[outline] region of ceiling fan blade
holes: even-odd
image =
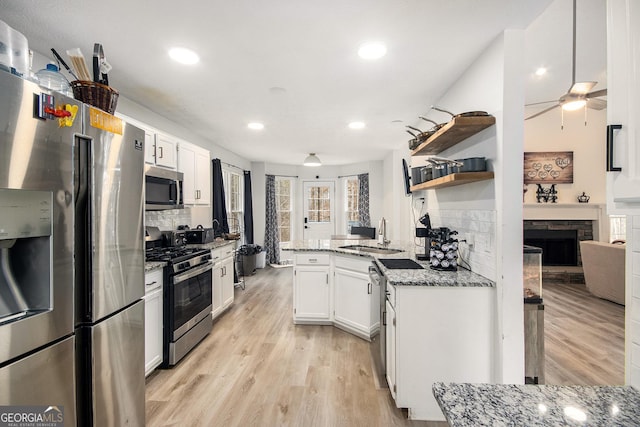
[[[525,120],[529,120],[533,118],[537,117],[550,111],[560,106],[561,105],[557,104],[553,106],[552,106],[541,111],[535,114],[525,118]]]
[[[604,89],[600,90],[592,92],[586,94],[587,98],[594,98],[604,96],[608,95],[607,94],[607,89]]]
[[[596,82],[575,82],[570,88],[568,93],[574,95],[585,95],[598,83]]]
[[[607,106],[607,102],[606,100],[598,99],[587,99],[587,103],[586,106],[591,109],[598,110],[602,110],[606,108]]]
[[[525,104],[525,107],[533,106],[538,105],[551,103],[553,102],[557,102],[557,100],[552,100],[548,101],[545,101],[533,103],[527,104]]]

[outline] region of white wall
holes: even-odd
[[[294,186],[294,202],[292,224],[293,224],[292,239],[298,240],[303,238],[303,182],[319,180],[336,182],[336,208],[343,208],[342,198],[344,194],[340,186],[341,181],[338,176],[355,175],[363,173],[369,173],[370,211],[372,226],[377,227],[378,222],[383,213],[383,161],[373,161],[339,166],[322,166],[313,168],[301,166],[255,162],[251,164],[252,169],[254,216],[254,239],[256,243],[262,245],[264,241],[265,221],[265,174],[297,177]],[[346,234],[346,224],[340,211],[336,211],[337,220],[335,234]]]
[[[587,109],[586,126],[584,109],[570,112],[564,112],[564,127],[561,128],[562,119],[560,107],[547,113],[525,122],[524,152],[567,151],[573,151],[574,167],[574,184],[557,184],[556,188],[558,192],[558,203],[578,204],[577,197],[584,192],[590,196],[590,203],[606,203],[606,128],[607,114],[605,109],[600,111]],[[525,195],[525,203],[536,203],[535,193],[537,186],[532,184],[527,186],[527,191]]]
[[[442,96],[435,104],[452,111],[457,112],[479,110],[486,111],[496,116],[496,125],[439,154],[444,157],[457,158],[480,156],[487,157],[490,170],[494,171],[496,179],[459,186],[421,192],[413,197],[425,197],[426,212],[433,213],[432,226],[458,227],[462,238],[473,235],[474,248],[463,248],[473,269],[496,282],[496,313],[486,313],[496,320],[495,381],[509,383],[522,383],[524,379],[524,349],[522,291],[522,168],[524,100],[524,30],[508,30],[498,37]],[[440,122],[449,120],[448,116],[433,110],[426,113],[428,117]],[[422,164],[423,159],[413,158],[413,165]]]

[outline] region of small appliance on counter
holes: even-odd
[[[215,238],[214,235],[214,228],[205,228],[201,225],[199,225],[195,228],[186,230],[185,235],[187,244],[203,244],[213,242]]]
[[[167,231],[162,231],[163,246],[168,247],[177,247],[185,245],[187,242],[186,236],[187,230],[169,230]]]

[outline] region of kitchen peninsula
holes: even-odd
[[[427,262],[418,262],[418,269],[389,269],[380,261],[387,259],[415,259],[413,243],[391,243],[388,248],[381,248],[372,241],[358,241],[357,245],[347,240],[311,240],[291,243],[282,249],[294,252],[293,287],[293,322],[298,325],[311,324],[333,325],[370,341],[380,330],[384,330],[386,377],[390,391],[398,408],[408,408],[409,418],[417,420],[445,420],[431,391],[432,384],[438,381],[479,382],[494,382],[493,371],[495,282],[460,267],[457,271],[438,271],[430,269]],[[378,287],[368,272],[373,262],[384,277]],[[380,300],[385,305],[384,316],[380,319]]]

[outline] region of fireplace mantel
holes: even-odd
[[[606,204],[588,203],[528,203],[523,205],[523,220],[589,220],[593,221],[593,226],[594,240],[608,241],[609,233],[609,222],[606,213]]]

